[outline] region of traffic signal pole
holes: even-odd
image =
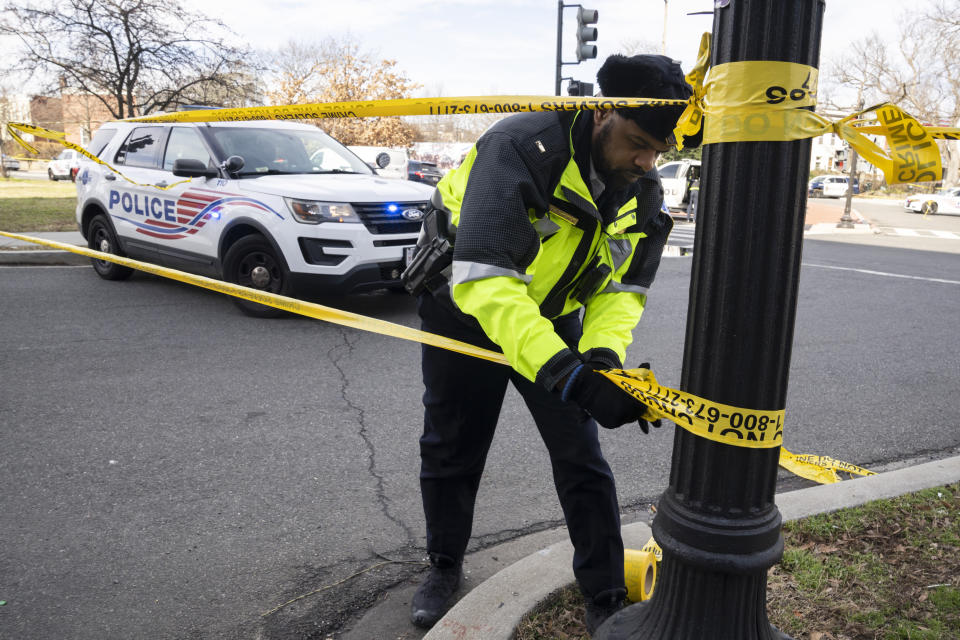
[[[783,142],[742,142],[710,144],[705,147],[689,302],[681,388],[712,401],[742,407],[779,410],[785,406],[797,297],[810,151],[810,140]],[[769,624],[766,609],[767,572],[782,556],[781,516],[774,502],[780,448],[752,449],[717,443],[676,427],[669,486],[661,498],[653,525],[654,536],[663,550],[663,561],[652,600],[627,607],[610,618],[593,637],[603,640],[770,640],[787,638]],[[738,0],[715,3],[713,64],[773,59],[818,67],[824,0]]]
[[[564,4],[562,0],[558,0],[557,43],[556,71],[555,80],[555,95],[560,95],[562,78],[562,66],[577,64],[583,61],[597,56],[597,46],[591,43],[597,39],[598,33],[595,27],[590,26],[598,21],[598,11],[584,8],[579,4]],[[576,52],[577,62],[562,62],[562,37],[563,9],[572,7],[578,8],[577,18],[578,22],[577,31],[577,48]],[[576,95],[585,95],[578,90]]]
[[[557,40],[556,69],[555,78],[555,95],[561,95],[561,84],[562,68],[563,64],[562,59],[562,35],[563,13],[564,4],[562,0],[558,0]]]

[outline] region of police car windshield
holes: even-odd
[[[351,173],[372,174],[372,170],[351,152],[321,131],[240,127],[211,127],[206,130],[215,140],[225,158],[235,155],[244,158],[244,165],[238,177],[254,177],[262,175]]]

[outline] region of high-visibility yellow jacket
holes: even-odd
[[[456,229],[449,293],[459,310],[476,318],[486,334],[499,345],[512,366],[524,376],[551,389],[580,363],[582,353],[613,367],[620,367],[642,312],[673,222],[661,209],[663,191],[655,169],[627,187],[616,191],[606,189],[595,203],[588,187],[593,120],[591,112],[549,112],[516,115],[498,122],[481,137],[460,166],[442,178],[436,190]],[[584,306],[583,335],[575,353],[554,331],[551,319],[575,311]],[[586,299],[582,291],[587,273],[601,265],[608,265],[610,272]]]

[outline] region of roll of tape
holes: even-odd
[[[656,581],[656,558],[652,552],[632,549],[624,549],[624,555],[625,565],[624,569],[627,592],[627,599],[631,602],[638,602],[647,600],[652,596]]]

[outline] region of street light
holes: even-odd
[[[849,152],[850,154],[850,165],[848,183],[843,214],[837,226],[839,228],[853,229],[854,225],[851,215],[852,198],[856,176],[858,155],[855,149],[851,147]],[[861,111],[865,105],[862,96],[859,101],[857,111]]]

